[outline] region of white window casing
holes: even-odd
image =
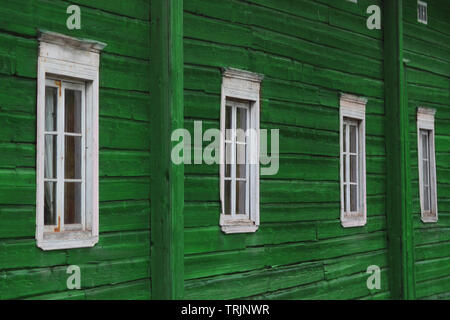
[[[421,220],[425,223],[432,223],[438,221],[437,188],[435,149],[435,131],[434,127],[435,109],[419,107],[417,110],[417,126],[418,148],[418,160],[419,182],[420,203],[421,211]]]
[[[39,37],[39,46],[37,90],[37,133],[36,192],[36,234],[37,246],[44,250],[64,249],[94,246],[98,242],[99,224],[98,158],[99,128],[98,122],[99,114],[99,55],[105,44],[90,40],[81,40],[53,32],[41,31]],[[70,184],[75,191],[68,192],[68,196],[73,195],[69,202],[72,222],[64,224],[65,214],[64,200]],[[44,224],[44,211],[45,201],[52,204],[55,219]],[[46,112],[47,102],[53,104],[54,113]],[[76,122],[78,116],[78,121],[76,125],[78,129],[68,130],[72,121]],[[47,127],[49,116],[51,121],[56,121],[52,130]],[[65,107],[72,114],[78,113],[68,118],[64,117]],[[46,151],[46,142],[51,141],[50,145],[57,150]],[[64,173],[68,162],[74,167]],[[56,189],[46,188],[46,183]],[[54,92],[54,97],[50,97],[50,92]],[[69,152],[69,158],[65,159],[67,152]],[[70,146],[74,151],[67,151]],[[74,176],[67,176],[70,171]],[[48,198],[43,198],[46,191]],[[48,172],[52,172],[50,178]]]
[[[417,7],[417,18],[419,23],[422,23],[426,25],[428,24],[428,12],[427,3],[423,1],[418,0]]]
[[[220,194],[221,204],[220,225],[223,233],[245,233],[254,232],[258,229],[260,221],[259,216],[259,128],[260,106],[260,86],[263,76],[258,74],[232,68],[228,68],[223,71],[220,124],[221,133],[220,150]],[[239,118],[238,114],[242,116],[241,125],[246,127],[248,134],[243,138],[236,134],[237,122]],[[236,159],[236,155],[239,150],[246,150],[241,155],[240,159],[245,158],[242,169],[238,169],[239,160],[231,163],[230,159]],[[226,118],[230,130],[230,134],[226,137]],[[246,173],[240,177],[237,171]],[[228,157],[224,154],[227,145]],[[241,200],[246,202],[239,203]],[[228,188],[225,190],[226,184]]]
[[[367,219],[366,188],[366,164],[365,141],[365,111],[367,99],[348,94],[341,94],[340,101],[340,182],[341,210],[340,219],[343,227],[350,227],[365,226]]]

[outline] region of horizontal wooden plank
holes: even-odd
[[[20,78],[20,77],[0,75],[0,81],[2,85],[0,87],[0,110],[9,112],[21,112],[28,113],[32,115],[36,114],[36,80],[32,79]]]
[[[147,56],[142,59],[137,59],[114,55],[112,54],[102,53],[100,57],[100,66],[99,70],[100,74],[100,88],[123,89],[123,90],[140,91],[148,93],[150,86],[150,65]]]
[[[278,289],[300,285],[322,280],[323,278],[323,269],[321,263],[306,263],[304,264],[258,270],[251,272],[220,276],[208,279],[194,280],[187,281],[185,284],[185,299],[235,299],[278,290]]]
[[[139,231],[135,232],[123,232],[105,233],[100,235],[99,241],[93,248],[80,248],[67,250],[66,257],[66,263],[77,265],[88,263],[95,263],[101,261],[105,261],[123,259],[127,258],[146,257],[149,259],[150,251],[150,235],[149,231]]]
[[[86,7],[82,7],[81,29],[69,30],[66,25],[66,21],[69,16],[66,12],[68,4],[62,1],[24,0],[20,0],[12,2],[5,3],[0,14],[0,29],[20,35],[36,37],[38,29],[50,30],[75,37],[91,39],[104,42],[108,44],[103,51],[140,58],[148,58],[149,52],[149,32],[150,24],[149,22],[109,13],[92,8]]]
[[[429,259],[440,258],[449,256],[450,248],[450,241],[444,241],[446,242],[435,243],[417,246],[415,248],[415,257],[416,261],[429,260]]]
[[[367,287],[366,283],[368,275],[364,272],[361,272],[354,275],[328,281],[322,281],[307,285],[287,289],[252,297],[253,299],[286,300],[296,300],[300,299],[311,300],[317,300],[330,299],[337,300],[360,299],[364,297],[370,297],[381,290],[375,290],[372,293]],[[382,270],[381,275],[382,283],[381,287],[388,291],[387,270]]]
[[[336,259],[324,260],[324,267],[325,279],[329,280],[336,279],[341,277],[350,275],[361,272],[366,272],[368,267],[372,265],[375,265],[381,268],[385,268],[388,267],[388,255],[386,250],[376,251],[367,253],[352,255]]]
[[[331,221],[321,221],[317,223],[317,239],[323,239],[334,238],[351,235],[375,232],[379,231],[386,230],[386,216],[374,216],[372,217],[368,217],[366,225],[362,227],[354,228],[346,228],[342,227],[340,219],[336,219]]]
[[[241,272],[263,268],[265,266],[266,252],[263,247],[258,247],[254,248],[248,248],[244,250],[218,252],[202,254],[190,255],[186,256],[184,261],[185,275],[185,279],[192,279],[208,277],[230,273]]]
[[[0,155],[1,153],[0,162],[0,168],[5,168],[30,167],[34,167],[36,163],[36,150],[35,145],[31,144],[15,143],[9,143],[5,142],[0,144]]]
[[[101,178],[99,184],[99,193],[100,201],[134,200],[139,200],[150,199],[150,179],[147,177],[128,177],[124,178]]]
[[[100,139],[100,148],[124,149],[145,150],[149,150],[150,142],[150,129],[148,123],[121,119],[100,117],[99,123]]]
[[[115,117],[132,120],[145,121],[150,121],[150,111],[149,104],[150,98],[148,94],[140,92],[103,88],[99,92],[99,99],[101,107],[99,108],[100,116]]]
[[[87,300],[151,300],[151,283],[149,279],[145,279],[143,280],[132,281],[126,283],[113,285],[103,286],[95,288],[85,290],[85,295]]]
[[[95,288],[83,290],[84,289],[70,290],[47,294],[34,296],[26,298],[25,300],[100,300],[124,300],[128,299],[133,300],[147,300],[151,299],[151,287],[149,279],[142,279],[144,280],[130,281],[130,282],[101,286]]]
[[[185,230],[185,254],[193,254],[211,252],[243,249],[246,247],[285,243],[289,242],[312,241],[316,240],[316,224],[311,222],[303,222],[301,223],[293,223],[285,224],[279,223],[265,224],[261,224],[258,230],[254,233],[244,234],[224,234],[218,226],[203,228],[191,228]]]
[[[339,238],[320,241],[313,243],[306,243],[272,246],[267,248],[267,258],[269,265],[281,265],[294,263],[298,263],[304,261],[312,261],[349,255],[379,250],[386,248],[386,232],[375,232],[368,234],[364,234]],[[360,244],[364,242],[364,246]]]
[[[99,174],[101,177],[106,176],[111,176],[115,177],[122,176],[148,176],[150,172],[150,153],[146,151],[131,151],[103,149],[99,154]]]
[[[0,221],[3,221],[0,225],[0,239],[8,238],[33,237],[35,232],[36,221],[35,206],[31,205],[29,206],[0,206]]]
[[[416,274],[415,272],[416,281],[419,282],[425,281],[433,279],[438,279],[450,275],[450,253],[448,257],[436,259],[417,262],[415,265]]]
[[[418,299],[434,295],[448,293],[450,290],[450,276],[449,276],[441,278],[417,283],[416,286],[416,296]]]
[[[70,275],[66,272],[68,266],[59,266],[51,268],[45,268],[7,271],[2,274],[2,280],[0,283],[0,299],[14,299],[41,294],[50,293],[67,290],[67,280]],[[149,260],[145,258],[136,258],[90,264],[79,265],[81,276],[81,288],[89,288],[104,285],[125,282],[141,279],[149,279]]]
[[[143,201],[124,201],[102,202],[100,203],[99,224],[100,232],[126,231],[141,230],[148,230],[150,227],[150,202],[145,200]]]
[[[89,0],[75,0],[71,3],[79,4],[83,6],[95,8],[106,12],[110,12],[121,16],[125,16],[138,19],[145,20],[150,20],[150,3],[145,0],[134,0],[125,2],[121,0],[114,0],[93,2]]]
[[[31,143],[36,143],[36,116],[27,114],[15,112],[2,112],[0,115],[0,122],[2,125],[2,133],[0,136],[0,142],[8,142]]]

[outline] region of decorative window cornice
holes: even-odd
[[[93,52],[98,53],[103,50],[106,44],[98,41],[86,39],[80,39],[72,37],[66,35],[44,30],[39,30],[39,34],[38,39],[41,42],[45,42],[55,44],[62,46],[69,46],[76,49],[80,50]]]
[[[232,68],[223,68],[223,76],[226,77],[251,81],[260,83],[264,79],[264,75],[250,72],[248,71]]]
[[[436,110],[432,108],[421,107],[417,107],[417,120],[418,128],[428,129],[433,130],[434,128],[434,121]]]
[[[358,96],[345,93],[341,93],[340,100],[340,106],[343,107],[351,107],[365,111],[365,107],[367,103],[367,98],[361,97]]]

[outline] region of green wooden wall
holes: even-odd
[[[0,299],[22,298],[57,299],[150,299],[150,138],[149,127],[150,117],[149,102],[150,0],[116,0],[100,1],[78,0],[71,1],[49,0],[17,0],[13,1],[2,1],[0,9],[0,268]],[[35,206],[36,78],[38,48],[37,33],[38,28],[78,37],[92,39],[108,43],[101,55],[100,78],[100,241],[95,247],[90,248],[50,251],[44,252],[35,245]],[[72,3],[81,7],[81,30],[68,30],[66,26],[66,9]],[[81,290],[66,290],[67,265],[78,265],[81,269]]]
[[[383,0],[358,0],[357,4],[342,0],[184,0],[184,124],[192,133],[194,121],[202,120],[204,129],[219,128],[221,67],[233,67],[264,74],[261,95],[261,128],[280,130],[280,169],[276,176],[261,176],[261,227],[256,233],[223,235],[219,225],[219,165],[184,165],[184,298],[191,299],[390,299],[386,217],[386,148],[383,31],[366,29],[367,7],[374,4],[383,7]],[[150,179],[151,171],[150,140],[157,142],[158,136],[151,132],[151,123],[159,113],[152,113],[150,55],[150,0],[108,1],[16,0],[3,2],[0,9],[0,299],[148,299],[160,297],[151,294],[151,263],[158,267],[157,257],[150,257]],[[36,70],[38,50],[37,28],[105,42],[107,46],[101,54],[100,84],[100,240],[96,247],[43,252],[35,243]],[[416,298],[450,298],[450,57],[449,7],[446,0],[428,0],[429,25],[417,24],[416,0],[404,0],[404,52],[410,123],[411,179],[414,231]],[[366,112],[367,226],[344,229],[340,223],[339,156],[339,92],[368,97]],[[437,224],[423,224],[420,219],[417,160],[416,109],[418,105],[436,108],[436,144],[439,220]],[[81,290],[66,290],[67,266],[76,264],[81,268]],[[81,7],[81,30],[68,30],[66,9],[72,3]],[[376,264],[382,269],[380,290],[368,290],[366,268]]]
[[[407,59],[406,66],[407,91],[410,122],[411,178],[414,224],[416,298],[450,298],[450,103],[450,7],[448,1],[442,0],[428,0],[428,25],[417,23],[416,1],[406,0],[404,4],[404,58]],[[420,218],[420,206],[418,180],[418,172],[416,110],[418,106],[436,108],[435,123],[435,146],[436,150],[438,209],[439,219],[437,223],[423,223]]]
[[[221,67],[234,67],[264,74],[261,96],[261,128],[280,129],[280,170],[276,176],[261,176],[261,227],[256,233],[224,235],[219,228],[219,166],[185,165],[185,297],[196,299],[208,298],[225,299],[243,298],[292,299],[382,299],[390,297],[388,279],[385,201],[386,169],[382,31],[366,29],[367,7],[372,4],[383,5],[379,0],[359,0],[357,5],[347,1],[273,0],[223,1],[184,0],[185,112],[185,126],[192,129],[194,120],[203,120],[203,129],[219,126]],[[367,97],[366,128],[368,223],[363,227],[343,229],[340,223],[339,164],[339,92],[345,92]],[[381,269],[381,290],[368,291],[366,268],[377,264]]]

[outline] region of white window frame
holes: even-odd
[[[417,110],[417,130],[418,152],[419,189],[421,213],[421,220],[425,223],[434,223],[438,221],[437,185],[435,149],[435,129],[434,125],[435,119],[435,109],[420,107]],[[425,130],[429,131],[428,141],[430,154],[429,155],[429,166],[430,174],[429,178],[430,182],[429,189],[430,187],[430,197],[431,207],[429,211],[424,211],[424,190],[423,167],[423,155],[421,134],[421,130]]]
[[[45,31],[40,33],[39,38],[38,74],[37,85],[37,123],[36,216],[36,234],[37,246],[44,250],[49,250],[88,247],[94,246],[98,241],[98,213],[99,209],[98,174],[98,153],[99,129],[98,125],[99,109],[98,103],[99,77],[99,53],[106,45],[97,41],[76,39],[65,35]],[[68,225],[65,230],[60,227],[65,225],[60,222],[57,228],[44,225],[44,184],[45,128],[45,89],[47,85],[57,87],[61,95],[63,87],[79,89],[83,87],[82,94],[82,119],[85,123],[84,140],[85,144],[82,148],[82,162],[85,166],[82,171],[82,180],[85,185],[82,192],[82,210],[81,225]],[[57,209],[64,211],[63,202],[57,196]],[[63,139],[58,139],[58,152],[62,152]],[[59,114],[64,108],[61,104],[62,99],[58,98]],[[59,170],[57,179],[64,179]],[[64,220],[64,213],[60,212],[59,216]],[[58,168],[64,165],[58,162]],[[61,130],[61,125],[58,125],[57,130]]]
[[[223,72],[221,99],[220,130],[221,131],[220,152],[220,189],[221,211],[219,224],[223,233],[248,233],[255,232],[258,228],[260,223],[259,212],[259,154],[260,150],[259,145],[260,91],[260,84],[263,79],[262,75],[232,68],[226,68]],[[227,101],[232,98],[248,101],[249,105],[248,129],[247,144],[247,161],[251,164],[247,166],[248,178],[247,189],[249,188],[251,192],[247,192],[249,208],[248,215],[240,214],[231,215],[225,213],[225,200],[224,196],[225,192],[225,122]]]
[[[367,221],[366,185],[366,175],[365,128],[365,111],[367,99],[348,94],[342,93],[340,99],[340,179],[341,211],[340,218],[342,227],[353,227],[364,226]],[[358,179],[359,187],[358,198],[359,210],[355,213],[345,212],[344,206],[346,199],[344,199],[344,166],[343,159],[344,147],[343,126],[347,119],[359,122],[358,123],[358,142]]]
[[[428,12],[427,3],[422,1],[418,0],[417,5],[417,16],[418,22],[423,24],[427,25],[428,19]],[[426,11],[425,20],[424,20],[420,18],[420,8],[421,6],[425,7]]]

